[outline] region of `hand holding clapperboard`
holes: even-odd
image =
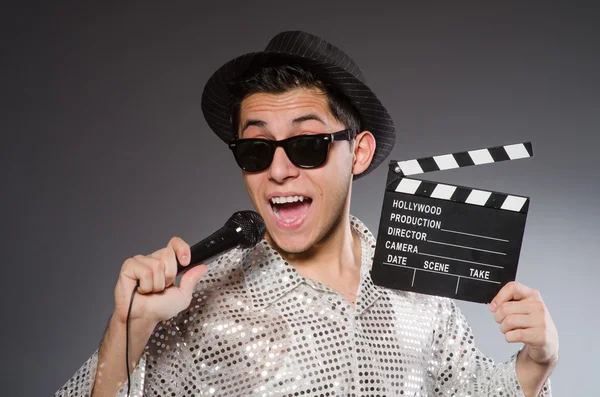
[[[371,275],[374,283],[385,287],[484,303],[489,303],[504,285],[515,279],[530,198],[409,178],[405,176],[429,172],[531,157],[533,153],[531,142],[523,143],[397,162],[390,162]]]

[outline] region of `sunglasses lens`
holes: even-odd
[[[328,146],[329,142],[320,137],[312,136],[300,136],[295,138],[288,143],[288,148],[287,153],[290,159],[296,166],[306,168],[313,168],[321,165],[327,160]]]
[[[266,142],[250,140],[241,140],[236,143],[235,150],[235,157],[240,167],[246,171],[251,172],[256,172],[264,170],[269,167],[273,157],[272,147]]]
[[[327,158],[329,146],[329,141],[320,136],[304,135],[306,136],[298,136],[285,141],[281,145],[285,147],[286,154],[291,162],[298,167],[305,168],[313,168],[318,167],[324,164]],[[248,172],[259,172],[268,168],[272,162],[276,146],[272,141],[267,141],[259,139],[243,139],[237,141],[232,147],[237,163],[242,169]]]

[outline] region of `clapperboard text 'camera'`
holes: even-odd
[[[441,296],[476,302],[489,303],[501,288],[510,281],[515,280],[530,198],[409,178],[405,176],[481,164],[532,157],[533,153],[531,142],[523,143],[397,162],[390,162],[372,269],[372,279],[375,284],[389,288]]]

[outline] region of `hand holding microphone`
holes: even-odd
[[[203,240],[190,247],[185,241],[178,237],[173,237],[165,247],[148,255],[137,255],[126,260],[123,264],[115,290],[115,317],[125,325],[132,292],[139,279],[139,287],[131,311],[130,320],[146,322],[152,324],[169,319],[189,306],[191,301],[193,289],[208,269],[203,263],[209,259],[237,246],[247,248],[256,244],[265,234],[264,220],[255,211],[239,211],[232,215],[222,228]],[[181,275],[179,286],[174,284],[177,275]]]

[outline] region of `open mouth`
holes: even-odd
[[[272,197],[269,201],[274,214],[277,219],[285,224],[293,224],[304,218],[309,211],[312,201],[311,197],[301,196],[278,196],[276,197]]]

